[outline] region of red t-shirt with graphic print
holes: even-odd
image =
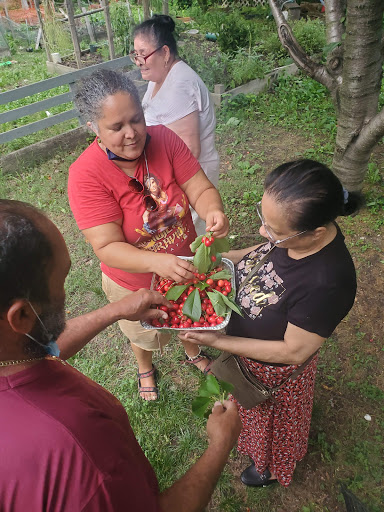
[[[188,199],[180,187],[199,171],[200,165],[180,138],[174,132],[161,125],[146,128],[150,138],[146,143],[145,150],[148,166],[147,171],[144,154],[140,157],[139,162],[133,177],[145,184],[152,197],[157,202],[157,209],[151,213],[147,211],[143,202],[143,194],[131,192],[128,186],[130,178],[108,157],[95,140],[69,168],[68,192],[70,205],[78,226],[82,230],[122,219],[122,228],[126,241],[139,249],[170,253],[181,256],[191,256],[190,246],[196,235],[190,212]],[[119,285],[132,290],[150,286],[152,273],[131,273],[102,264],[100,270]]]

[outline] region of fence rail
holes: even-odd
[[[66,93],[32,103],[28,105],[4,112],[0,114],[0,123],[4,123],[17,120],[21,118],[38,112],[45,111],[49,108],[67,103],[72,102],[74,91],[74,84],[82,77],[89,75],[97,69],[103,68],[112,69],[119,69],[127,67],[135,69],[129,57],[123,57],[64,74],[60,76],[52,78],[16,89],[0,93],[0,105],[6,105],[11,102],[35,95],[36,94],[65,85],[69,85],[71,91]],[[27,124],[0,134],[0,144],[9,142],[16,139],[42,130],[60,123],[77,117],[79,120],[79,124],[84,124],[76,108],[72,108],[61,113],[53,115],[44,119]]]

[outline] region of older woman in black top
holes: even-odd
[[[285,486],[289,485],[297,462],[303,458],[307,450],[317,359],[317,351],[352,307],[356,291],[356,279],[354,265],[344,242],[344,238],[335,220],[340,215],[347,215],[355,211],[360,200],[359,195],[344,191],[338,179],[326,166],[312,160],[302,160],[283,164],[266,177],[263,198],[257,205],[257,212],[261,222],[260,234],[268,239],[266,243],[245,249],[232,251],[227,256],[236,264],[237,300],[245,316],[232,315],[227,334],[213,332],[199,333],[189,332],[184,335],[185,339],[239,355],[252,373],[266,386],[273,388],[285,381],[299,365],[315,354],[312,360],[295,380],[287,380],[275,394],[276,401],[269,400],[247,411],[239,404],[243,425],[237,450],[250,456],[252,463],[241,475],[242,483],[252,486],[263,486],[277,481]],[[251,272],[266,253],[267,258],[256,272]]]

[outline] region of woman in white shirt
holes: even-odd
[[[215,112],[207,87],[195,71],[179,58],[175,39],[173,35],[175,24],[172,18],[166,15],[155,15],[134,28],[134,50],[130,55],[132,61],[140,68],[142,79],[150,81],[142,103],[147,126],[163,124],[176,133],[185,143],[200,163],[203,170],[212,183],[217,187],[219,175],[219,156],[215,147],[215,129],[216,125]],[[193,210],[192,215],[196,230],[198,235],[205,233],[205,224]]]

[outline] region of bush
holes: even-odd
[[[252,23],[248,21],[236,14],[230,14],[225,17],[225,21],[221,26],[219,30],[218,41],[219,47],[222,52],[232,55],[238,50],[251,47],[253,42],[253,34]]]
[[[220,55],[213,57],[207,57],[204,52],[204,48],[210,43],[203,44],[199,50],[190,40],[185,46],[180,46],[179,51],[180,56],[201,78],[210,91],[214,91],[214,85],[219,83],[224,84],[226,88],[229,86],[230,80],[230,58],[225,55]]]
[[[239,50],[230,61],[230,87],[233,88],[254,79],[263,77],[267,71],[265,62],[261,59],[259,54],[251,53],[247,53],[242,50]]]
[[[123,56],[128,54],[133,42],[131,37],[132,25],[132,18],[130,17],[127,5],[119,2],[112,2],[110,6],[111,23],[114,36],[114,40],[116,47],[116,53]]]
[[[308,19],[309,20],[300,19],[293,26],[293,31],[299,43],[309,55],[313,55],[322,52],[324,47],[326,44],[326,29],[324,24],[321,20],[317,19],[312,20]]]

